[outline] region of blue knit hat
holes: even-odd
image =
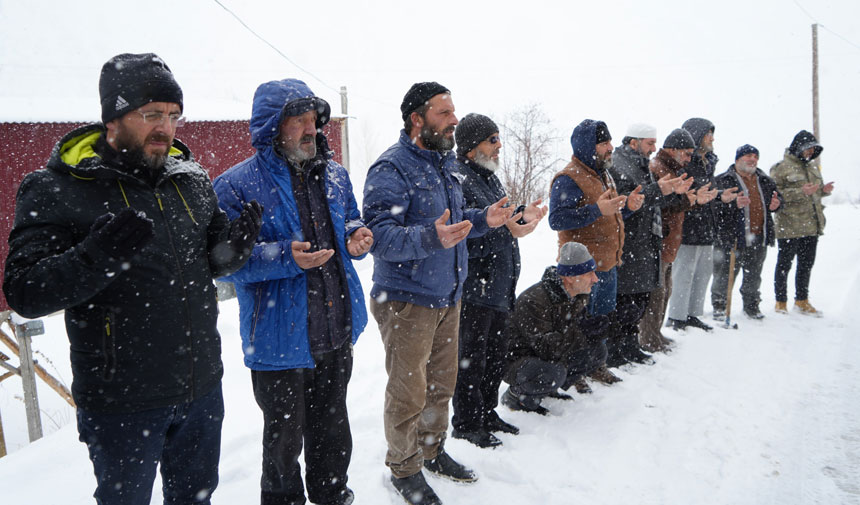
[[[589,251],[583,244],[576,242],[566,242],[561,249],[559,255],[557,272],[559,276],[578,276],[592,271],[596,269],[596,263]]]
[[[737,149],[736,154],[735,160],[736,160],[747,154],[754,154],[759,157],[759,150],[755,147],[749,144],[745,144]]]

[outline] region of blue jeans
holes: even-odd
[[[615,310],[617,293],[617,267],[614,267],[607,272],[595,271],[599,281],[593,285],[590,295],[588,307],[589,314],[596,315],[605,315]]]
[[[87,445],[97,481],[97,487],[94,496],[98,505],[149,505],[157,466],[161,464],[164,505],[210,504],[210,497],[218,482],[221,430],[224,412],[221,384],[204,396],[190,402],[162,408],[130,413],[98,413],[77,409],[78,438]]]

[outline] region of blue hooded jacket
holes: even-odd
[[[444,154],[421,148],[414,144],[406,132],[401,130],[399,141],[382,154],[370,168],[365,183],[362,215],[375,236],[371,250],[374,260],[373,287],[370,296],[379,301],[402,301],[432,308],[452,306],[460,300],[467,275],[468,263],[467,241],[463,240],[450,249],[443,248],[435,229],[435,222],[447,208],[451,213],[448,224],[469,220],[473,225],[468,238],[480,237],[488,231],[485,209],[467,209],[461,186],[461,175],[455,155],[449,151]]]
[[[327,120],[328,108],[324,101],[314,98],[313,93],[304,82],[292,79],[263,83],[255,92],[250,128],[252,143],[257,150],[255,155],[233,167],[214,180],[214,186],[220,205],[232,219],[239,215],[244,203],[255,199],[264,206],[263,224],[251,257],[242,269],[222,279],[235,284],[240,308],[240,330],[246,366],[254,370],[277,370],[315,367],[307,335],[308,317],[313,317],[308,311],[306,274],[293,260],[290,242],[303,240],[302,229],[290,181],[288,163],[275,152],[273,143],[279,132],[285,109],[306,101],[314,105],[320,114],[317,127],[321,127]],[[324,135],[317,133],[318,156],[325,162],[325,185],[331,219],[335,234],[336,254],[340,254],[347,280],[352,319],[352,342],[355,342],[368,321],[362,287],[352,263],[353,258],[346,249],[346,237],[362,225],[347,170],[330,159]],[[273,174],[281,174],[277,183]]]
[[[550,204],[548,220],[551,228],[557,231],[582,228],[591,224],[603,216],[597,204],[578,205],[584,195],[580,187],[569,177],[564,176],[554,179],[550,191]],[[597,171],[595,159],[597,140],[597,130],[599,125],[606,126],[604,122],[586,119],[573,129],[571,140],[574,156],[581,162],[597,172],[599,177],[604,178],[605,171]],[[634,213],[625,207],[622,212],[622,218],[625,219]]]

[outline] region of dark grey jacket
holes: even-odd
[[[615,149],[612,158],[612,165],[609,170],[616,184],[619,194],[629,195],[637,186],[641,185],[645,199],[642,207],[624,220],[625,239],[621,258],[622,262],[618,269],[617,292],[624,294],[650,292],[658,285],[662,232],[661,207],[673,203],[673,195],[663,196],[649,168],[649,160],[636,152],[627,145],[622,145]]]

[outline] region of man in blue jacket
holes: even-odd
[[[449,90],[435,82],[414,83],[400,104],[404,126],[398,142],[381,155],[369,169],[364,190],[363,215],[375,238],[371,253],[375,258],[370,306],[379,326],[386,353],[386,368],[389,378],[386,389],[384,423],[388,449],[385,462],[392,472],[391,483],[408,503],[427,505],[442,503],[424,479],[421,468],[453,480],[474,483],[475,473],[452,459],[443,449],[448,417],[448,405],[456,384],[460,301],[468,269],[467,237],[477,237],[503,224],[511,217],[513,210],[504,208],[506,197],[483,209],[467,209],[453,152],[455,127],[458,123]]]
[[[374,237],[361,221],[347,171],[333,160],[321,128],[329,121],[330,107],[300,80],[288,79],[261,84],[255,93],[249,131],[257,154],[228,170],[214,181],[221,207],[232,217],[248,201],[255,199],[265,207],[261,232],[246,266],[224,279],[235,284],[240,306],[240,330],[246,365],[250,368],[255,397],[264,415],[261,504],[303,504],[305,499],[298,459],[304,445],[308,497],[312,503],[345,505],[353,502],[353,493],[347,486],[347,472],[353,447],[346,407],[347,386],[352,372],[352,347],[367,323],[363,292],[352,262],[368,253]]]

